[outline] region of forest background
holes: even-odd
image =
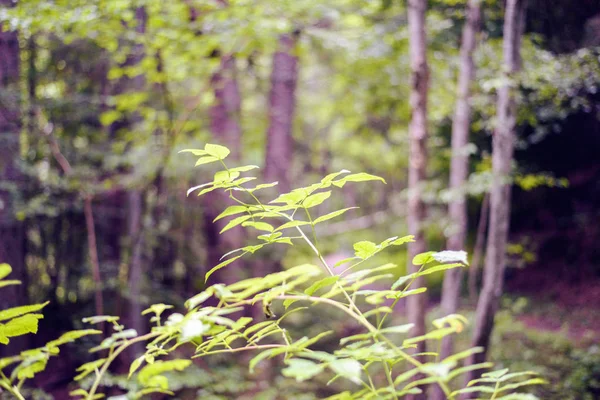
[[[598,346],[600,290],[600,104],[600,5],[597,0],[528,0],[335,1],[191,0],[0,0],[0,262],[12,265],[14,278],[24,282],[0,293],[2,308],[49,300],[37,335],[18,340],[3,355],[44,343],[65,331],[84,327],[80,319],[90,315],[117,315],[140,332],[149,328],[140,312],[152,303],[181,304],[205,287],[205,275],[226,252],[246,241],[242,228],[220,236],[221,223],[211,222],[229,204],[226,198],[214,193],[200,198],[186,195],[188,188],[211,180],[213,169],[193,166],[194,158],[178,151],[217,142],[228,147],[235,162],[260,165],[264,182],[278,181],[280,193],[318,181],[323,175],[343,169],[382,176],[388,185],[344,186],[334,203],[338,208],[360,206],[317,230],[325,257],[335,262],[354,255],[353,244],[368,234],[377,242],[392,236],[414,234],[418,242],[392,251],[391,257],[404,271],[415,253],[427,250],[468,250],[471,265],[462,276],[451,272],[427,276],[428,296],[399,306],[397,320],[428,318],[459,311],[473,323],[447,347],[463,348],[487,340],[489,358],[501,366],[539,371],[550,383],[529,390],[544,399],[593,399],[600,395],[600,350]],[[315,384],[309,390],[292,380],[272,375],[251,376],[240,358],[218,357],[172,377],[179,395],[203,398],[296,398],[327,394],[327,388]],[[74,344],[31,383],[31,398],[65,398],[75,368],[89,357],[85,351],[97,338]],[[311,256],[302,248],[273,249],[215,272],[210,281],[229,282],[294,266]],[[307,331],[332,317],[325,310],[295,321],[297,331]],[[131,353],[115,367],[106,386],[123,387]],[[495,324],[491,338],[481,332],[490,313]],[[515,153],[497,151],[503,138],[507,138]],[[487,297],[496,305],[486,312],[481,304]],[[499,219],[503,214],[510,229],[506,237]],[[353,327],[340,323],[335,330],[345,333]]]

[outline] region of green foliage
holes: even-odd
[[[264,276],[241,280],[227,285],[216,283],[186,301],[186,313],[172,312],[163,323],[161,315],[173,307],[165,304],[153,305],[142,313],[152,315],[153,330],[141,336],[119,324],[117,317],[97,316],[85,320],[91,323],[111,322],[114,333],[90,351],[107,352],[107,356],[80,366],[78,380],[95,371],[95,377],[89,389],[81,388],[71,394],[95,400],[104,375],[117,356],[134,343],[146,343],[145,353],[133,361],[129,369],[129,377],[135,376],[137,384],[130,391],[135,399],[154,392],[171,393],[167,371],[184,370],[192,363],[186,359],[162,360],[183,345],[194,348],[194,359],[223,353],[256,352],[249,362],[250,373],[267,360],[282,358],[285,366],[280,373],[299,382],[325,378],[333,385],[348,388],[331,397],[340,399],[387,398],[393,399],[421,391],[420,385],[439,385],[450,399],[461,391],[451,392],[449,382],[472,368],[489,368],[488,364],[462,368],[458,363],[481,348],[467,350],[440,361],[435,352],[418,357],[409,353],[415,344],[424,341],[437,343],[446,336],[462,332],[467,319],[459,315],[450,315],[434,321],[432,330],[422,336],[410,337],[411,325],[386,326],[385,321],[401,298],[421,293],[427,289],[408,290],[417,277],[467,265],[466,253],[457,251],[430,252],[417,255],[413,262],[421,267],[417,272],[401,278],[388,289],[370,289],[373,282],[389,282],[398,266],[392,263],[350,271],[390,246],[400,246],[414,239],[410,236],[389,238],[378,244],[363,240],[354,244],[355,256],[343,262],[356,262],[338,273],[326,261],[319,249],[315,225],[324,221],[313,217],[311,210],[331,197],[334,190],[349,182],[386,181],[370,174],[352,174],[345,170],[327,176],[318,183],[281,194],[269,202],[263,202],[253,193],[261,186],[245,187],[254,177],[240,178],[241,174],[254,168],[228,168],[225,160],[230,152],[222,146],[206,145],[203,150],[186,150],[206,162],[220,164],[224,169],[215,175],[213,181],[191,189],[188,193],[201,189],[198,195],[221,188],[235,203],[216,218],[231,218],[225,228],[239,225],[259,231],[256,244],[233,250],[224,256],[225,260],[207,272],[206,279],[245,255],[257,252],[266,246],[307,244],[322,266],[306,263]],[[352,321],[363,332],[341,338],[334,351],[317,350],[316,346],[332,333],[321,328],[315,336],[294,337],[285,326],[289,316],[315,307],[329,307]],[[485,374],[462,391],[490,392],[495,399],[523,386],[543,383],[540,378],[518,379],[531,373],[511,374],[496,372]],[[240,311],[262,305],[265,321],[240,315]],[[342,214],[345,210],[337,210],[323,215]],[[275,316],[274,309],[282,309],[282,317]],[[281,231],[292,230],[294,235],[287,236]],[[306,216],[305,220],[296,219],[296,213]],[[392,306],[380,305],[389,298]],[[384,374],[385,380],[376,379],[378,374]]]
[[[18,399],[25,400],[21,391],[26,380],[31,379],[37,374],[44,371],[50,358],[59,354],[59,346],[72,342],[84,336],[102,333],[97,330],[80,330],[65,333],[57,339],[49,342],[43,347],[26,350],[15,356],[0,358],[0,387],[4,389]],[[8,345],[11,337],[17,337],[32,333],[37,333],[39,319],[43,318],[43,314],[38,314],[49,302],[41,304],[20,306],[0,311],[0,345]],[[6,286],[1,283],[20,284],[20,281],[5,281],[4,279],[12,272],[12,268],[7,264],[0,264],[0,287]]]

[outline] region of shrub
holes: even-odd
[[[470,348],[440,361],[437,353],[411,354],[415,344],[424,341],[439,343],[442,338],[463,330],[466,319],[459,315],[449,315],[433,321],[433,329],[422,336],[410,337],[411,324],[389,325],[389,317],[400,300],[424,292],[427,288],[412,288],[416,277],[467,266],[466,253],[461,251],[428,252],[415,256],[413,263],[421,267],[417,272],[401,277],[385,289],[371,289],[370,284],[389,281],[399,267],[391,263],[370,267],[366,261],[394,246],[401,246],[413,240],[413,236],[391,237],[379,243],[364,240],[354,244],[354,255],[333,265],[328,264],[320,250],[315,226],[343,215],[350,207],[317,216],[314,208],[328,200],[336,188],[359,182],[386,183],[382,178],[365,173],[351,173],[345,170],[327,175],[320,182],[282,194],[267,203],[258,199],[262,190],[276,186],[277,182],[247,186],[255,177],[242,175],[259,167],[255,166],[228,167],[225,162],[229,149],[208,143],[203,150],[184,150],[199,157],[195,165],[214,163],[222,167],[210,182],[192,188],[187,192],[201,195],[216,190],[223,190],[233,202],[214,221],[229,218],[221,233],[240,225],[257,233],[255,243],[225,253],[221,262],[206,273],[206,281],[216,272],[247,255],[256,253],[269,246],[294,246],[304,244],[310,248],[321,265],[307,263],[267,275],[241,280],[231,284],[215,283],[185,302],[185,312],[172,312],[174,305],[154,304],[144,311],[153,325],[150,332],[141,334],[120,324],[117,316],[94,316],[83,320],[89,323],[109,323],[113,333],[90,351],[107,355],[79,367],[76,381],[84,381],[87,376],[93,377],[91,384],[73,391],[71,395],[90,400],[103,397],[98,392],[112,362],[126,349],[135,343],[145,343],[146,351],[131,363],[128,376],[135,382],[129,398],[139,398],[151,393],[171,394],[168,373],[187,369],[193,361],[184,358],[168,359],[181,346],[191,346],[197,358],[224,353],[254,353],[248,364],[251,372],[261,363],[277,357],[283,359],[282,375],[300,381],[325,378],[330,382],[348,382],[329,399],[396,399],[412,393],[419,393],[428,385],[439,385],[450,399],[462,393],[482,393],[496,399],[529,399],[528,395],[508,394],[520,387],[544,382],[532,372],[510,373],[506,370],[493,371],[470,383],[468,388],[452,391],[449,386],[469,370],[491,368],[491,363],[462,367],[461,362],[473,353],[482,352],[483,348]],[[322,307],[330,308],[357,327],[358,332],[341,337],[334,351],[319,350],[319,343],[334,333],[323,328],[314,336],[294,337],[286,327],[286,321],[293,313],[310,311]],[[253,307],[261,307],[265,317],[262,321],[242,313]]]

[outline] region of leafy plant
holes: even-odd
[[[463,331],[466,319],[459,315],[451,315],[435,320],[433,329],[423,336],[409,337],[412,324],[390,325],[384,324],[400,299],[422,293],[426,288],[410,289],[416,277],[467,266],[466,253],[462,251],[429,252],[417,255],[412,262],[421,267],[417,272],[398,278],[386,291],[369,288],[374,282],[389,281],[398,267],[391,263],[369,267],[364,263],[390,246],[400,246],[413,240],[412,236],[392,237],[381,242],[361,241],[354,244],[355,255],[330,266],[319,249],[315,226],[342,215],[350,209],[346,208],[317,216],[313,210],[331,197],[334,190],[350,183],[372,181],[385,183],[384,179],[365,173],[351,173],[345,170],[327,175],[320,182],[282,194],[267,203],[259,200],[258,191],[276,186],[276,182],[246,187],[255,177],[241,175],[259,167],[252,165],[230,168],[224,162],[230,151],[222,146],[207,143],[204,149],[183,150],[199,157],[195,165],[218,163],[223,169],[216,172],[212,181],[189,189],[188,195],[197,192],[199,196],[215,190],[224,190],[235,204],[226,208],[214,221],[229,218],[221,233],[240,225],[258,232],[255,243],[231,251],[222,257],[223,261],[207,272],[206,279],[241,258],[272,245],[308,245],[321,265],[307,263],[264,276],[241,280],[229,285],[215,283],[185,302],[186,313],[174,312],[164,319],[163,314],[174,306],[162,304],[153,305],[142,313],[151,315],[152,331],[142,335],[119,324],[118,317],[98,316],[86,319],[90,323],[111,322],[114,333],[91,351],[108,351],[108,356],[80,366],[78,380],[94,372],[95,378],[89,390],[81,388],[70,393],[89,400],[103,397],[97,392],[103,377],[117,356],[134,343],[146,342],[146,352],[130,364],[129,377],[136,375],[137,388],[132,398],[139,398],[152,392],[171,393],[165,372],[186,369],[192,362],[184,359],[160,360],[182,345],[194,346],[196,358],[222,353],[257,352],[248,364],[251,372],[264,360],[282,357],[285,366],[280,373],[299,382],[327,375],[330,383],[340,379],[348,381],[352,388],[333,395],[330,399],[395,399],[421,391],[425,385],[439,385],[450,399],[465,391],[489,393],[494,399],[531,397],[504,394],[522,386],[543,383],[537,378],[511,383],[513,379],[530,376],[532,372],[508,374],[504,371],[492,372],[473,382],[463,392],[450,390],[451,383],[469,370],[490,368],[490,362],[462,368],[460,362],[483,348],[472,348],[441,360],[436,353],[411,354],[416,344],[423,341],[439,342],[442,338]],[[323,331],[312,337],[293,337],[285,327],[288,316],[316,307],[332,307],[356,323],[362,332],[340,338],[337,350],[330,352],[315,349],[318,342],[333,332]],[[252,307],[261,307],[267,320],[259,321],[240,313]],[[274,309],[283,307],[283,315],[277,316]],[[491,388],[482,384],[495,383]]]
[[[15,356],[0,358],[0,387],[8,392],[18,399],[24,400],[21,390],[27,379],[32,379],[36,374],[45,370],[50,357],[58,355],[60,346],[74,341],[84,336],[101,333],[101,331],[88,329],[68,332],[57,339],[47,343],[42,347],[26,350]],[[0,311],[0,344],[8,345],[11,338],[22,336],[32,333],[38,333],[38,320],[44,317],[40,312],[49,302],[40,304],[20,306]],[[12,272],[12,268],[7,264],[0,264],[0,288],[21,283],[17,280],[6,280],[5,278]],[[7,372],[8,367],[12,368],[11,373]]]

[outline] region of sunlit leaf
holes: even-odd
[[[350,208],[346,208],[332,212],[317,218],[312,222],[315,224],[320,223],[334,218],[339,216],[343,214],[347,211],[352,209],[356,209],[359,207],[348,207]]]
[[[222,160],[226,158],[230,153],[229,149],[223,146],[214,144],[206,144],[204,149],[208,155],[210,155]]]

